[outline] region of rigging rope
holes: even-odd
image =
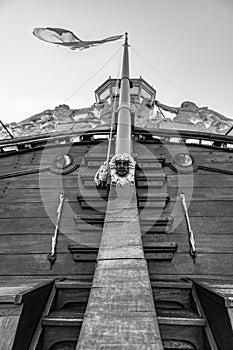
[[[139,57],[153,70],[160,75],[160,76],[171,84],[171,86],[184,95],[192,101],[194,101],[194,99],[188,95],[188,94],[183,91],[182,91],[169,79],[163,74],[159,71],[150,63],[140,54],[132,47],[132,45],[131,44],[131,48],[135,53]]]
[[[115,89],[113,97],[114,98],[111,119],[111,124],[109,138],[107,153],[106,160],[100,167],[96,173],[94,179],[95,182],[98,189],[99,188],[103,187],[106,185],[109,172],[109,163],[111,147],[112,139],[113,129],[115,114],[116,105],[117,89],[119,84],[120,66],[120,60],[118,64],[118,69],[116,82]]]
[[[104,68],[117,54],[120,50],[122,48],[119,48],[103,65],[86,81],[80,86],[63,101],[66,102],[72,97],[87,84]]]
[[[113,108],[111,119],[111,126],[110,130],[109,141],[107,155],[106,161],[109,162],[111,146],[112,137],[114,121],[116,105],[117,89],[119,85],[120,67],[120,61],[118,64],[118,69],[116,82],[114,96],[113,95],[114,99]]]

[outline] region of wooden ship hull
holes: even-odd
[[[126,149],[135,159],[135,185],[120,187],[109,184],[97,189],[93,178],[108,154],[121,153],[127,136],[119,137],[118,133],[122,119],[119,110],[113,128],[99,128],[84,132],[71,131],[1,141],[0,170],[0,233],[1,250],[0,259],[0,298],[1,306],[0,329],[0,349],[25,350],[138,349],[229,350],[233,348],[232,328],[233,320],[233,248],[232,238],[233,218],[233,175],[232,154],[233,137],[201,132],[161,129],[145,129],[129,124],[123,125],[123,130],[130,130],[130,148]],[[122,74],[121,85],[130,80]],[[133,121],[134,115],[128,111],[128,118]],[[56,245],[51,247],[52,236]]]

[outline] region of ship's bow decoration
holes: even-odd
[[[110,167],[111,183],[112,185],[121,186],[126,186],[133,185],[135,180],[135,167],[136,163],[131,155],[125,153],[121,153],[114,156],[113,156],[110,162]]]
[[[174,107],[168,106],[159,102],[160,101],[155,101],[155,105],[157,106],[160,111],[163,110],[170,113],[175,114],[175,116],[173,119],[165,117],[161,118],[157,124],[160,128],[164,128],[173,129],[173,128],[180,129],[207,132],[221,134],[225,134],[233,125],[233,120],[226,117],[217,112],[206,107],[198,107],[195,103],[188,101],[183,102],[180,107]]]
[[[109,165],[108,161],[105,161],[100,167],[95,175],[94,180],[98,189],[104,188],[107,184],[107,180],[109,175]]]
[[[5,125],[10,131],[14,138],[67,131],[76,132],[84,132],[88,130],[110,128],[111,124],[111,118],[113,110],[113,104],[106,101],[102,104],[94,104],[89,107],[78,109],[71,109],[68,105],[62,104],[50,110],[46,110],[18,123],[13,122]],[[157,101],[156,104],[160,111],[156,111],[156,106],[150,109],[143,100],[140,104],[131,103],[131,109],[135,116],[135,126],[141,128],[149,130],[157,128],[166,129],[200,131],[224,135],[233,127],[233,120],[229,119],[218,113],[206,107],[199,108],[192,102],[183,102],[179,108],[166,106]],[[3,128],[0,128],[0,139],[6,139],[10,137]],[[162,111],[163,110],[173,114],[173,119],[165,116]]]

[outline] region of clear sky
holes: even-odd
[[[228,117],[233,118],[233,0],[225,0],[97,0],[0,0],[0,31],[1,59],[0,72],[1,120],[6,122],[23,120],[46,109],[52,109],[59,104],[66,103],[72,108],[80,108],[89,106],[95,102],[94,90],[110,76],[117,77],[119,70],[119,62],[122,54],[121,41],[114,42],[80,52],[43,42],[32,35],[32,30],[36,27],[57,27],[71,30],[79,37],[85,40],[101,39],[113,35],[118,35],[128,31],[130,44],[131,76],[135,78],[141,76],[157,89],[157,99],[161,102],[175,107],[180,105],[182,101],[191,100],[201,107],[207,106]]]

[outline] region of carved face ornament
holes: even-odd
[[[117,185],[117,186],[134,184],[135,162],[132,156],[124,153],[123,153],[115,155],[111,160],[110,162],[111,182],[111,183]]]
[[[126,160],[120,159],[122,160],[116,160],[116,173],[121,177],[122,177],[126,176],[129,172],[129,162],[130,161]]]

